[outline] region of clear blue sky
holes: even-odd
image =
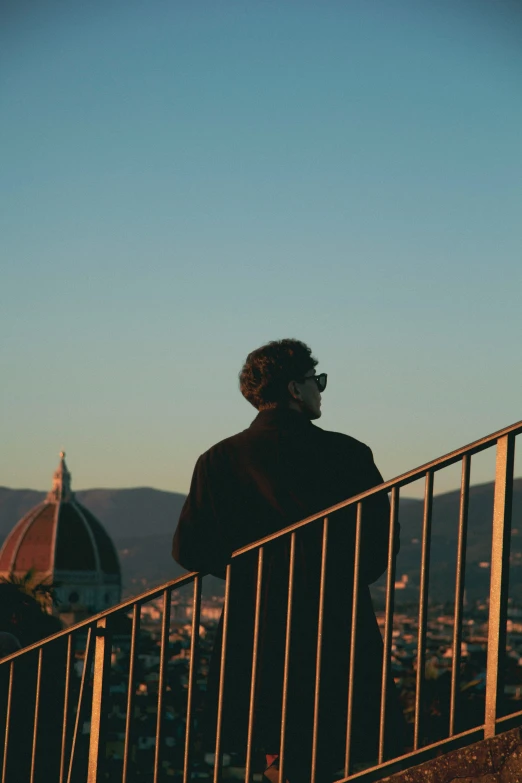
[[[309,343],[329,377],[320,426],[347,432],[369,444],[386,479],[522,418],[522,262],[522,13],[519,3],[352,0],[337,2],[150,0],[3,1],[1,30],[0,147],[2,151],[0,326],[0,485],[48,489],[61,447],[66,449],[75,488],[147,485],[186,492],[196,457],[217,441],[247,426],[256,413],[237,392],[237,374],[248,351],[271,339],[294,336]],[[486,480],[486,472],[476,468],[474,480]]]

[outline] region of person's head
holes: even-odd
[[[311,354],[311,349],[302,342],[292,338],[269,342],[249,354],[240,373],[240,390],[244,397],[259,411],[272,408],[291,408],[302,412],[312,420],[321,417],[321,396],[315,373],[315,368],[318,362]]]

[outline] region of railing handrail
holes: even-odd
[[[148,601],[160,596],[167,590],[176,587],[181,587],[191,582],[197,576],[199,572],[189,572],[141,594],[128,599],[118,604],[64,629],[39,641],[24,647],[22,649],[0,659],[0,665],[8,662],[21,655],[37,649],[45,644],[51,643],[60,637],[73,633],[83,627],[88,627],[97,623],[97,621],[111,614],[114,614],[127,608],[132,608],[134,605]]]
[[[389,480],[286,527],[234,551],[231,558],[235,558],[249,551],[255,550],[276,539],[289,534],[315,521],[351,505],[356,504],[373,495],[412,483],[422,477],[430,470],[439,470],[459,461],[465,454],[472,455],[484,450],[495,443],[499,438],[511,434],[515,436],[522,433],[522,420],[511,425]],[[16,658],[55,641],[57,638],[71,634],[82,628],[86,628],[97,623],[100,619],[160,596],[167,590],[181,587],[192,582],[196,576],[206,574],[198,572],[189,572],[120,603],[26,647],[0,659],[0,665],[7,663]]]

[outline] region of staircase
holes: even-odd
[[[357,717],[352,714],[351,684],[357,676],[355,656],[351,655],[344,765],[336,777],[340,781],[378,781],[401,770],[410,769],[441,753],[485,740],[522,725],[522,712],[514,699],[507,699],[504,687],[515,439],[522,431],[522,421],[453,452],[236,551],[227,569],[224,599],[206,597],[204,575],[192,572],[129,600],[0,660],[0,731],[4,734],[0,757],[1,783],[98,783],[115,780],[119,783],[204,780],[261,780],[262,754],[255,744],[255,708],[265,551],[274,541],[285,538],[289,541],[288,589],[283,596],[288,619],[284,675],[286,685],[291,665],[290,648],[294,565],[300,537],[309,526],[320,526],[322,547],[312,759],[317,751],[317,731],[324,717],[320,714],[321,634],[329,523],[340,510],[352,507],[356,521],[352,616],[357,616],[360,559],[365,502],[380,493],[389,493],[391,503],[389,549],[382,616],[383,658],[378,752],[370,766],[352,764],[351,728]],[[411,748],[397,760],[384,757],[387,731],[385,708],[387,684],[394,665],[394,606],[396,575],[392,544],[398,519],[401,488],[421,479],[425,486],[418,597],[415,613],[416,653],[412,695],[407,712],[411,728]],[[434,478],[436,473],[457,464],[461,466],[461,480],[447,723],[442,736],[430,737],[430,680],[427,676],[429,587],[430,556]],[[470,473],[473,456],[489,449],[496,452],[486,671],[483,695],[478,697],[471,727],[462,714],[462,640]],[[222,716],[227,697],[223,676],[227,662],[228,612],[234,589],[230,576],[233,562],[246,558],[255,559],[257,575],[253,628],[251,697],[244,752],[231,758],[222,736]],[[223,611],[223,643],[215,746],[210,750],[202,745],[201,714],[212,636],[222,603]],[[282,688],[281,764],[284,777],[284,751],[287,732],[287,687]],[[352,622],[350,650],[356,650],[357,624]]]

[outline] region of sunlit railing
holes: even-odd
[[[356,506],[356,525],[351,634],[345,764],[340,780],[375,781],[399,768],[416,765],[437,752],[487,738],[522,722],[522,710],[505,716],[502,707],[506,633],[515,439],[522,431],[522,421],[420,467],[236,551],[232,560],[257,552],[257,571],[249,718],[244,763],[245,781],[256,780],[253,758],[256,687],[260,634],[260,611],[264,577],[263,562],[266,545],[285,536],[290,538],[288,593],[280,598],[287,601],[287,624],[283,682],[288,682],[296,543],[303,528],[313,523],[322,524],[322,543],[312,758],[316,759],[319,707],[323,621],[329,521],[338,511],[349,506]],[[92,783],[108,779],[124,783],[145,779],[159,783],[163,778],[163,762],[171,751],[165,742],[171,600],[174,593],[192,585],[191,627],[183,745],[178,775],[186,783],[192,779],[196,728],[195,720],[203,574],[190,573],[129,600],[0,660],[0,730],[4,730],[1,783],[18,783],[19,769],[27,769],[27,783],[73,783],[87,780]],[[391,504],[383,640],[384,644],[378,758],[371,768],[355,772],[351,763],[352,687],[357,639],[357,614],[364,500],[380,493],[390,493]],[[462,464],[456,565],[449,729],[447,738],[426,746],[422,733],[434,473],[457,463]],[[411,751],[399,759],[385,760],[386,716],[386,694],[391,668],[395,578],[394,533],[399,517],[400,488],[424,478],[424,497],[420,567],[415,704]],[[496,447],[484,722],[466,731],[457,732],[460,680],[463,607],[471,460],[475,454]],[[147,778],[138,776],[132,765],[139,731],[135,715],[139,645],[143,606],[158,599],[162,602],[154,741]],[[103,777],[110,762],[107,742],[108,700],[112,645],[115,637],[125,638],[129,647],[122,759],[113,776]],[[231,564],[227,566],[223,612],[223,637],[213,778],[215,783],[221,779],[223,706],[226,700],[225,675],[231,583]],[[284,781],[287,710],[287,687],[283,687],[280,756],[281,777]],[[76,650],[83,654],[83,660],[76,661]],[[82,663],[80,675],[75,664]]]

